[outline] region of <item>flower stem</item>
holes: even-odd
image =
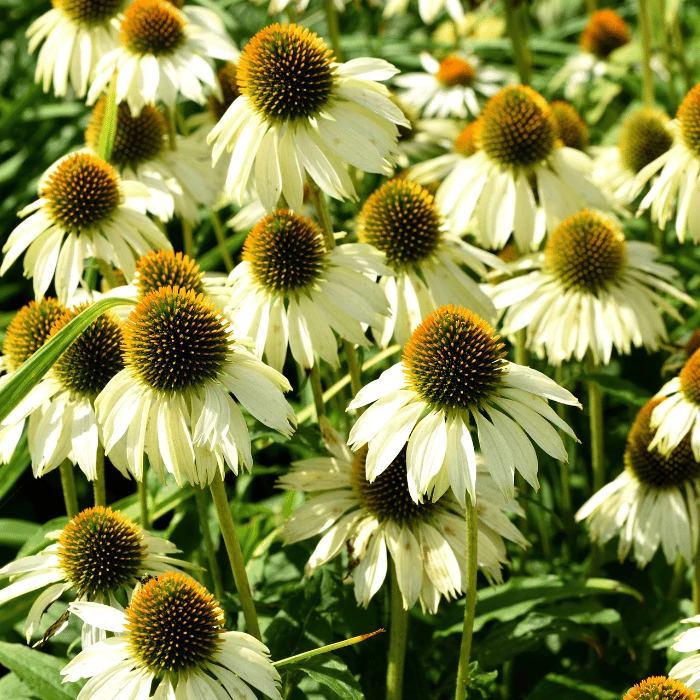
[[[515,0],[506,0],[507,24],[508,30],[511,40],[517,72],[522,85],[529,85],[531,80],[531,68],[532,60],[530,50],[527,41],[527,27],[526,18],[523,13],[527,11],[526,3]]]
[[[342,51],[340,45],[340,32],[337,9],[334,3],[334,0],[325,0],[324,7],[328,28],[328,30],[331,46],[335,55],[335,59],[338,63],[343,61]]]
[[[597,493],[605,484],[604,453],[603,402],[601,387],[597,381],[589,379],[587,383],[589,418],[591,446],[592,481],[592,492]],[[588,372],[595,375],[599,370],[599,365],[590,354],[588,360]]]
[[[103,120],[98,143],[98,153],[100,157],[109,162],[111,158],[114,144],[116,137],[118,108],[116,102],[116,95],[117,77],[116,71],[112,78],[109,90],[108,90],[105,103]]]
[[[569,475],[569,463],[563,461],[559,463],[560,465],[560,485],[561,509],[562,519],[567,531],[574,526],[571,490]],[[563,362],[555,367],[555,380],[559,386],[563,386],[565,382],[565,374]],[[566,409],[564,404],[557,403],[556,408],[558,414],[561,419],[566,422]],[[559,432],[565,444],[567,444],[570,438],[562,431]]]
[[[653,78],[653,74],[651,66],[652,44],[651,9],[648,0],[638,0],[639,21],[640,29],[640,36],[642,52],[642,66],[643,96],[645,107],[653,107],[655,102]]]
[[[679,598],[685,583],[685,577],[686,569],[685,562],[681,554],[678,553],[675,561],[671,583],[668,596],[672,601]]]
[[[515,363],[526,367],[529,363],[529,355],[527,347],[527,333],[526,329],[517,330],[515,337]]]
[[[182,220],[183,246],[185,254],[193,259],[195,258],[193,228],[190,222],[183,218]]]
[[[211,217],[212,225],[225,267],[228,273],[234,269],[234,261],[228,248],[221,221],[217,211],[212,209]]]
[[[102,446],[98,445],[96,457],[96,475],[93,482],[94,500],[95,506],[107,506],[106,495],[105,472],[104,458],[105,460],[104,450]]]
[[[198,513],[201,534],[210,575],[213,584],[214,592],[218,600],[221,601],[224,594],[224,589],[222,580],[220,567],[219,567],[209,526],[208,503],[205,490],[194,487],[196,505]]]
[[[151,526],[148,502],[148,492],[146,484],[146,476],[144,473],[142,480],[137,482],[137,489],[140,511],[141,527],[145,530],[149,530]]]
[[[698,547],[695,554],[693,580],[692,595],[694,611],[694,615],[700,615],[700,547]]]
[[[176,115],[175,110],[163,105],[163,108],[166,114],[168,126],[169,147],[171,151],[177,150],[177,138]]]
[[[477,571],[477,517],[476,506],[467,494],[466,503],[466,561],[465,584],[466,589],[464,623],[461,644],[455,695],[455,700],[465,700],[468,680],[474,618],[476,605]]]
[[[586,0],[586,9],[588,13],[589,14],[593,14],[597,9],[597,0]]]
[[[246,623],[247,631],[258,639],[262,639],[252,593],[246,571],[243,555],[234,524],[227,495],[221,474],[217,471],[216,475],[210,486],[212,496],[235,583],[238,592]]]
[[[656,0],[656,10],[655,15],[661,19],[661,25],[660,32],[662,49],[664,56],[664,63],[670,77],[668,81],[669,100],[672,114],[678,106],[678,97],[674,77],[673,56],[669,36],[670,32],[666,22],[666,0]]]
[[[398,582],[394,563],[390,564],[391,572],[391,613],[389,630],[390,636],[389,654],[387,670],[386,693],[386,700],[402,700],[403,694],[403,682],[407,642],[408,622],[409,618],[408,611],[404,610],[402,597]]]
[[[325,404],[318,359],[314,364],[310,371],[309,378],[313,395],[315,410],[316,410],[317,422],[326,414]]]
[[[314,649],[277,661],[273,662],[274,667],[279,667],[304,660],[326,653],[362,642],[386,631],[385,629],[381,628],[373,632],[357,636],[328,645]]]
[[[324,234],[328,250],[332,250],[335,246],[335,239],[333,233],[333,228],[331,216],[326,202],[324,194],[310,176],[307,180],[310,192],[310,197],[313,203],[316,214]]]
[[[361,367],[358,361],[356,347],[350,342],[346,340],[343,340],[343,346],[345,351],[350,378],[350,383],[353,397],[357,395],[362,388]],[[362,409],[358,409],[358,416],[362,411]]]
[[[71,519],[79,513],[79,507],[77,495],[76,486],[73,469],[73,465],[67,458],[59,466],[62,488],[67,516]]]
[[[690,91],[694,84],[693,79],[685,56],[684,43],[684,39],[678,17],[677,15],[673,22],[672,32],[673,34],[673,42],[676,52],[676,58],[680,66],[686,87],[686,91]]]

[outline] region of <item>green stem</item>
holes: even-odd
[[[177,138],[176,115],[175,110],[163,105],[163,108],[166,114],[168,126],[169,148],[173,151],[177,150]]]
[[[337,62],[343,62],[343,57],[340,45],[340,31],[337,10],[333,0],[325,0],[324,7],[328,28],[331,47],[333,50]]]
[[[96,476],[93,482],[94,500],[95,506],[107,506],[106,493],[104,455],[104,451],[102,446],[98,445],[96,460]]]
[[[209,526],[208,502],[205,491],[195,487],[194,491],[199,520],[201,534],[210,574],[216,598],[221,601],[224,594],[224,590],[221,573],[213,543]]]
[[[597,9],[597,0],[586,0],[586,9],[588,14],[593,14]]]
[[[694,566],[693,580],[692,595],[695,616],[700,614],[700,548],[699,546],[695,553]]]
[[[587,383],[589,418],[591,447],[592,481],[592,492],[597,493],[605,484],[604,451],[603,403],[601,386],[595,381],[590,379]],[[588,361],[588,373],[596,374],[599,370],[599,364],[589,354]]]
[[[477,583],[477,515],[476,506],[467,494],[466,503],[466,562],[465,583],[466,589],[464,623],[461,643],[455,695],[455,700],[466,700],[466,687],[468,679],[476,601]]]
[[[228,248],[228,246],[220,218],[217,211],[212,210],[211,219],[214,232],[227,272],[231,272],[235,266],[233,258]]]
[[[685,583],[685,571],[686,569],[684,560],[681,554],[679,553],[676,558],[673,571],[672,579],[669,591],[669,599],[674,600],[679,598]]]
[[[342,648],[359,643],[373,637],[386,631],[385,629],[381,628],[373,632],[357,636],[305,652],[274,662],[273,663],[274,667],[279,667],[304,660]]]
[[[243,555],[231,513],[230,506],[221,474],[217,471],[216,475],[210,486],[212,496],[234,579],[239,596],[246,623],[248,633],[260,640],[262,639],[252,593],[248,579]]]
[[[186,255],[193,259],[195,258],[193,229],[190,222],[183,218],[182,221],[183,243],[183,248]]]
[[[571,490],[569,474],[570,462],[559,462],[560,472],[560,495],[562,519],[568,532],[573,528],[574,522]],[[565,382],[565,374],[563,362],[555,367],[555,381],[562,387]],[[567,414],[565,405],[557,402],[556,408],[558,415],[566,423]],[[568,445],[570,437],[560,430],[560,434],[565,445]]]
[[[652,38],[651,11],[649,0],[638,0],[639,21],[642,52],[642,65],[643,93],[644,103],[646,107],[653,107],[655,102],[653,76],[651,65],[652,49]]]
[[[353,397],[357,395],[362,388],[361,367],[357,359],[357,354],[355,346],[350,342],[344,339],[343,346],[345,351],[350,377],[350,381]]]
[[[310,192],[310,197],[312,201],[320,224],[324,233],[328,250],[332,250],[335,246],[335,239],[333,233],[333,228],[331,216],[326,202],[324,193],[320,189],[316,183],[309,177],[307,180]]]
[[[678,97],[674,77],[673,57],[669,37],[669,32],[666,23],[666,0],[656,0],[656,14],[660,19],[661,25],[659,29],[661,40],[662,49],[664,56],[664,62],[670,76],[668,83],[669,97],[671,112],[675,112],[678,105]]]
[[[386,693],[386,700],[402,700],[403,694],[403,684],[409,616],[408,611],[404,610],[402,597],[398,582],[394,564],[390,564],[391,574],[391,613],[389,630],[390,636],[389,653],[387,670]]]
[[[527,27],[526,18],[522,13],[527,11],[526,3],[515,0],[506,0],[507,24],[513,50],[515,62],[520,81],[522,85],[529,85],[531,80],[531,70],[532,60],[527,38],[526,29]]]
[[[118,108],[116,102],[116,95],[117,77],[116,73],[112,78],[110,87],[107,93],[104,110],[104,114],[98,144],[98,153],[100,157],[109,162],[111,158],[114,144],[116,137]]]
[[[680,66],[687,92],[691,90],[694,83],[685,57],[684,40],[678,17],[677,16],[674,20],[672,29],[673,41],[676,51],[676,58]]]
[[[529,363],[529,353],[527,347],[527,333],[526,329],[517,330],[515,337],[515,363],[526,367]]]
[[[326,415],[326,411],[318,359],[317,359],[310,371],[309,379],[313,395],[315,410],[316,410],[317,422],[324,416]]]
[[[140,511],[141,527],[145,530],[149,530],[151,526],[150,515],[148,501],[148,491],[146,483],[146,474],[144,474],[142,480],[137,482],[137,489]]]
[[[67,458],[59,466],[62,488],[67,516],[71,519],[79,514],[79,509],[73,465]]]

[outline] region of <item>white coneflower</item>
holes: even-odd
[[[662,317],[662,311],[682,322],[682,317],[663,295],[667,295],[695,307],[695,302],[681,290],[676,269],[658,262],[659,253],[655,246],[641,241],[627,241],[617,224],[607,216],[591,210],[584,210],[564,220],[551,234],[543,252],[515,263],[511,269],[522,274],[496,285],[490,294],[497,308],[507,309],[502,326],[503,333],[508,335],[527,327],[527,346],[539,354],[545,354],[549,362],[556,365],[573,357],[581,361],[589,350],[597,362],[609,363],[613,349],[620,353],[629,354],[633,347],[643,346],[653,352],[668,336]]]
[[[576,406],[580,405],[573,395],[540,372],[505,360],[504,346],[492,327],[476,315],[460,307],[442,306],[426,318],[414,332],[404,351],[402,360],[362,389],[350,404],[350,408],[372,404],[358,420],[350,433],[349,444],[355,449],[367,444],[366,477],[372,482],[388,467],[407,442],[408,487],[412,498],[417,503],[426,492],[436,499],[449,485],[462,505],[468,492],[474,501],[476,489],[476,458],[470,428],[473,419],[485,465],[505,498],[514,496],[514,473],[516,468],[530,485],[537,488],[538,459],[531,440],[556,459],[567,462],[567,452],[554,425],[573,436],[571,429],[547,403],[547,399]]]
[[[76,153],[61,159],[51,167],[39,185],[39,199],[22,210],[19,215],[26,218],[11,233],[2,249],[5,254],[0,271],[1,276],[25,250],[24,276],[34,278],[34,291],[37,299],[43,297],[53,279],[59,301],[66,303],[72,298],[83,276],[86,258],[95,256],[124,271],[127,276],[133,274],[135,258],[149,250],[172,247],[166,237],[152,221],[138,211],[149,194],[148,189],[140,183],[122,179],[111,165],[98,157],[85,153]]]
[[[419,599],[423,608],[435,615],[441,597],[455,597],[464,591],[465,553],[464,510],[449,492],[435,502],[414,503],[409,492],[406,468],[406,448],[402,449],[388,467],[372,483],[367,480],[365,471],[366,447],[354,455],[339,436],[327,425],[324,431],[325,442],[333,457],[309,459],[295,463],[292,470],[278,481],[283,488],[307,493],[310,497],[286,522],[282,535],[287,544],[323,534],[306,567],[306,574],[311,575],[316,568],[347,550],[350,570],[358,603],[366,606],[383,584],[388,570],[387,551],[394,563],[405,609],[410,609]],[[501,567],[508,563],[503,537],[525,547],[528,543],[502,510],[524,515],[515,501],[505,502],[487,473],[480,466],[476,481],[478,525],[477,557],[479,566],[491,582],[502,582]]]
[[[396,274],[382,277],[380,282],[389,302],[391,315],[385,318],[376,340],[385,347],[394,336],[399,343],[404,344],[426,315],[442,304],[457,303],[490,320],[495,319],[495,310],[492,303],[476,282],[461,267],[467,266],[480,277],[487,273],[487,267],[502,267],[500,261],[493,255],[468,244],[448,232],[441,214],[431,193],[416,183],[405,179],[395,179],[384,184],[367,199],[357,219],[357,232],[360,240],[374,246],[386,255],[386,262]]]
[[[272,15],[282,13],[289,5],[293,3],[294,13],[298,15],[304,13],[308,7],[309,3],[309,0],[270,0],[268,8],[268,14]],[[345,8],[345,0],[332,0],[338,12],[343,12]]]
[[[678,662],[669,672],[669,676],[682,682],[694,691],[700,691],[700,653],[695,653]],[[696,626],[678,635],[671,648],[678,652],[700,652],[700,627]],[[700,615],[681,620],[683,623],[696,625],[700,624]],[[692,694],[688,700],[697,700]],[[682,695],[680,700],[687,700]]]
[[[135,0],[123,15],[120,31],[121,45],[102,58],[96,67],[95,76],[88,94],[88,103],[93,104],[106,89],[117,71],[116,102],[126,101],[134,115],[138,116],[144,106],[161,100],[168,108],[173,109],[179,95],[203,105],[206,101],[203,85],[214,91],[219,90],[213,59],[236,60],[238,52],[227,37],[202,25],[191,22],[185,13],[166,0]]]
[[[550,105],[550,110],[557,128],[557,135],[562,144],[566,147],[585,152],[587,152],[589,145],[589,137],[588,128],[585,122],[574,106],[563,100],[555,100]]]
[[[354,344],[370,347],[363,324],[378,328],[382,326],[382,316],[388,314],[388,305],[382,290],[374,281],[377,275],[393,274],[391,269],[385,266],[383,254],[368,244],[344,244],[328,250],[322,231],[316,223],[287,210],[277,210],[257,223],[246,239],[241,262],[230,274],[231,296],[225,307],[239,335],[253,337],[258,356],[265,354],[269,365],[281,372],[289,346],[295,360],[305,371],[314,366],[315,355],[334,366],[338,367],[337,341],[333,331]]]
[[[230,393],[258,420],[288,437],[293,433],[294,413],[282,394],[291,388],[284,376],[264,364],[237,343],[229,323],[211,303],[193,290],[181,290],[177,287],[163,287],[144,296],[132,312],[124,328],[124,368],[106,386],[96,400],[97,415],[104,437],[105,451],[116,465],[131,472],[138,481],[144,478],[144,452],[157,476],[163,481],[165,471],[172,473],[178,483],[208,484],[218,471],[223,475],[226,463],[237,474],[240,461],[246,470],[252,467],[250,438],[244,417]]]
[[[472,55],[452,54],[439,61],[425,51],[420,54],[421,64],[425,72],[404,74],[396,77],[394,83],[405,90],[400,93],[400,98],[426,117],[450,117],[465,118],[469,115],[477,116],[481,109],[479,98],[491,98],[508,80],[508,75],[496,68],[480,67],[478,59]]]
[[[119,36],[119,22],[117,17],[127,3],[127,0],[52,0],[52,8],[32,23],[27,31],[29,53],[33,53],[39,45],[43,44],[38,54],[35,81],[42,83],[43,91],[48,92],[52,84],[56,96],[65,96],[69,82],[78,98],[83,98],[98,62],[102,57],[118,46]]]
[[[66,681],[90,678],[78,695],[78,700],[120,700],[124,698],[157,698],[161,700],[201,700],[212,698],[219,700],[251,700],[256,697],[254,689],[275,700],[283,700],[278,689],[281,677],[270,661],[267,647],[249,634],[226,631],[224,614],[212,594],[190,577],[176,573],[165,573],[153,578],[135,592],[124,611],[95,603],[73,603],[70,610],[86,622],[114,635],[78,654],[62,671]]]
[[[629,689],[622,698],[622,700],[697,700],[697,695],[687,686],[673,679],[662,676],[652,676],[642,681]]]
[[[654,433],[650,426],[651,415],[656,406],[663,403],[664,399],[651,399],[638,413],[630,429],[624,455],[624,471],[614,480],[589,499],[576,515],[576,520],[588,520],[591,539],[604,544],[619,533],[618,557],[623,561],[633,548],[636,563],[641,567],[648,565],[660,545],[669,565],[674,563],[679,553],[691,565],[698,545],[697,499],[700,494],[700,465],[693,454],[688,435],[675,449],[665,456],[650,446]]]
[[[259,31],[245,47],[237,64],[237,82],[241,96],[235,100],[209,136],[209,142],[213,144],[213,162],[217,163],[226,150],[231,154],[225,191],[239,204],[243,204],[249,189],[249,180],[254,179],[257,194],[268,212],[276,209],[281,194],[293,211],[301,211],[306,174],[327,194],[340,200],[355,197],[355,189],[347,170],[347,163],[367,172],[389,173],[396,150],[398,131],[396,125],[409,125],[403,114],[392,101],[388,89],[377,81],[391,79],[398,70],[382,59],[360,58],[338,64],[324,41],[314,33],[295,24],[274,24]]]
[[[36,631],[45,611],[65,593],[69,592],[79,600],[118,604],[116,596],[122,592],[130,595],[141,578],[146,575],[152,575],[190,565],[170,556],[179,552],[175,545],[144,530],[125,515],[108,507],[97,507],[84,510],[69,521],[63,529],[45,535],[52,543],[36,554],[19,559],[0,569],[0,577],[14,577],[11,583],[0,590],[0,605],[31,592],[42,590],[34,602],[26,618],[26,637],[28,642]],[[83,649],[105,636],[102,631],[87,623],[82,632]],[[56,634],[61,630],[55,628],[51,633]]]
[[[465,19],[465,13],[460,0],[418,0],[418,7],[421,20],[426,24],[432,24],[438,17],[442,11],[446,11],[457,26],[461,26]],[[410,0],[385,0],[385,4],[383,15],[386,18],[397,15],[403,15],[406,11]]]

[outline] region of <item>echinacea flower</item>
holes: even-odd
[[[391,269],[384,265],[384,255],[368,244],[344,244],[328,250],[322,230],[315,222],[286,210],[278,210],[259,221],[246,238],[241,262],[230,274],[231,295],[225,307],[239,335],[253,337],[258,357],[264,353],[270,366],[281,372],[289,346],[295,360],[305,371],[313,367],[316,355],[333,366],[338,367],[337,341],[333,331],[353,344],[369,347],[371,343],[366,337],[363,323],[379,329],[388,310],[387,302],[381,288],[373,281],[378,274],[392,274]]]
[[[669,677],[680,681],[693,691],[700,691],[700,653],[695,653],[681,660],[669,671]],[[695,652],[700,651],[700,627],[695,626],[679,635],[671,647],[675,652]],[[700,614],[681,621],[687,624],[700,625]],[[697,700],[697,695],[689,695],[688,700]],[[680,700],[686,700],[685,696],[680,696]]]
[[[495,286],[490,295],[498,309],[507,309],[502,324],[502,333],[509,335],[523,328],[527,328],[527,346],[555,365],[575,357],[580,362],[589,351],[596,362],[609,363],[614,348],[618,353],[629,354],[633,347],[643,346],[653,352],[667,337],[662,311],[682,322],[682,317],[663,295],[667,295],[694,307],[696,302],[680,289],[676,269],[658,262],[659,253],[654,245],[639,241],[628,241],[616,223],[609,217],[591,210],[584,210],[565,219],[550,235],[543,252],[517,262],[510,269],[520,274]]]
[[[39,185],[39,199],[22,210],[19,215],[26,218],[12,231],[2,249],[5,254],[0,271],[2,276],[24,251],[24,272],[26,277],[33,277],[35,298],[43,298],[53,279],[59,302],[69,303],[83,276],[86,258],[96,257],[124,271],[127,276],[132,276],[136,257],[152,249],[171,248],[169,241],[156,225],[138,210],[149,193],[145,186],[135,181],[123,180],[113,166],[100,158],[86,153],[76,153],[61,159],[49,169]]]
[[[78,600],[102,603],[118,603],[117,596],[122,592],[130,596],[141,577],[179,568],[189,564],[171,557],[180,551],[168,540],[150,534],[125,515],[108,507],[97,507],[84,510],[69,521],[63,529],[45,535],[52,542],[38,553],[12,562],[0,569],[0,577],[14,577],[10,584],[0,590],[0,605],[31,592],[42,590],[32,605],[26,619],[26,636],[28,643],[36,630],[45,611],[65,593],[70,592]],[[84,649],[105,636],[101,630],[89,624],[83,626],[82,639]]]
[[[309,0],[270,0],[268,8],[268,15],[280,14],[293,2],[293,12],[298,15],[304,13],[308,7],[309,3]],[[345,0],[332,0],[338,13],[344,11],[345,7]]]
[[[418,9],[421,20],[426,24],[432,24],[438,17],[442,11],[446,11],[454,22],[459,26],[464,22],[465,17],[465,13],[460,0],[418,0]],[[410,0],[385,0],[383,15],[386,18],[405,14]]]
[[[347,170],[347,163],[367,172],[390,173],[396,149],[398,125],[409,125],[403,114],[391,100],[389,90],[377,81],[391,79],[398,70],[382,59],[360,58],[337,64],[332,52],[316,34],[295,24],[273,24],[259,31],[245,47],[237,64],[237,81],[240,94],[207,138],[213,144],[213,163],[217,163],[226,150],[231,153],[225,190],[236,203],[243,204],[252,178],[259,198],[268,212],[275,210],[282,194],[291,210],[301,211],[306,174],[328,195],[341,200],[355,197],[355,189]]]
[[[654,434],[650,424],[652,413],[665,399],[650,399],[638,413],[630,429],[624,453],[624,470],[617,478],[594,494],[578,512],[575,519],[588,521],[591,539],[604,544],[619,533],[618,557],[622,562],[632,549],[638,566],[643,567],[649,563],[660,545],[669,565],[674,563],[679,553],[688,565],[692,564],[698,544],[698,527],[697,499],[700,494],[700,463],[695,459],[688,435],[669,454],[663,455],[655,448],[650,447]]]
[[[410,609],[419,599],[423,608],[435,615],[441,596],[449,600],[463,592],[466,548],[464,528],[464,510],[449,492],[438,500],[415,503],[409,493],[406,468],[406,448],[402,449],[388,467],[372,482],[367,480],[365,471],[366,447],[354,454],[338,434],[327,424],[323,430],[326,445],[332,456],[295,462],[291,471],[280,479],[279,484],[282,488],[309,493],[309,499],[287,520],[282,535],[287,544],[323,534],[306,567],[306,575],[347,549],[350,571],[358,603],[366,606],[384,583],[389,565],[387,551],[395,567],[405,609]],[[502,582],[501,568],[508,562],[503,537],[525,548],[527,542],[503,511],[525,515],[515,501],[505,502],[480,462],[476,480],[478,533],[477,562],[489,581]]]
[[[697,700],[697,694],[683,684],[673,679],[662,676],[656,676],[647,678],[628,690],[621,700]]]
[[[224,614],[212,594],[190,577],[177,573],[164,573],[153,578],[136,590],[124,611],[96,603],[77,602],[71,605],[71,611],[86,622],[114,635],[79,653],[61,672],[67,682],[90,678],[78,695],[78,700],[119,700],[123,698],[156,698],[160,700],[201,700],[208,698],[239,700],[256,698],[254,688],[273,700],[282,700],[279,690],[280,675],[270,661],[267,647],[249,634],[225,630]]]
[[[98,420],[104,436],[105,452],[117,466],[129,471],[140,482],[144,477],[144,453],[158,478],[163,480],[165,471],[171,473],[179,484],[186,482],[203,485],[211,482],[217,471],[223,475],[226,463],[237,474],[240,461],[246,470],[252,467],[250,438],[243,414],[231,394],[258,420],[288,437],[293,433],[294,413],[282,394],[291,388],[285,377],[261,362],[236,341],[228,320],[201,294],[176,287],[163,287],[142,297],[125,324],[123,348],[124,368],[110,380],[95,402]]]
[[[585,152],[587,151],[589,144],[589,138],[588,127],[579,113],[572,105],[563,100],[555,100],[550,105],[551,114],[556,124],[558,136],[564,146]]]
[[[503,496],[508,500],[514,497],[514,475],[516,468],[529,484],[537,488],[538,459],[531,440],[556,459],[567,462],[567,452],[554,425],[573,437],[572,430],[547,403],[547,399],[570,405],[581,406],[572,394],[538,371],[504,360],[504,345],[491,326],[474,314],[460,307],[442,306],[428,316],[414,332],[403,353],[402,360],[363,388],[351,402],[350,409],[371,404],[350,431],[349,444],[354,450],[368,444],[366,477],[371,483],[386,470],[407,443],[407,486],[413,501],[420,502],[426,493],[436,500],[450,485],[459,502],[464,506],[467,492],[474,502],[476,494],[476,455],[470,428],[475,427],[485,465]]]
[[[93,104],[107,88],[117,70],[116,97],[118,103],[126,101],[134,116],[138,116],[145,105],[153,105],[160,99],[169,109],[173,109],[178,95],[201,104],[207,102],[203,85],[214,91],[219,90],[213,59],[236,60],[239,53],[226,36],[203,25],[192,22],[185,13],[166,0],[134,0],[123,15],[120,28],[120,45],[102,58],[95,69],[95,77],[88,93],[88,104]]]
[[[495,319],[495,310],[491,301],[478,285],[461,267],[465,265],[479,276],[486,275],[487,267],[496,268],[503,267],[497,257],[470,245],[449,233],[432,194],[425,188],[407,179],[398,178],[385,183],[368,198],[357,218],[357,232],[360,241],[372,245],[386,255],[386,262],[393,272],[390,276],[383,275],[380,284],[389,302],[390,315],[384,318],[380,331],[376,334],[378,343],[386,347],[394,336],[399,343],[404,344],[426,315],[440,305],[455,302],[490,320]]]

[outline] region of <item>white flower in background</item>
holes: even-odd
[[[267,647],[249,634],[226,631],[224,614],[215,598],[191,577],[177,573],[165,573],[153,578],[136,591],[124,611],[100,604],[80,602],[71,605],[71,611],[85,622],[114,635],[78,654],[62,671],[66,681],[90,678],[78,695],[78,700],[119,700],[126,698],[169,700],[239,700],[256,698],[254,688],[273,700],[282,700],[279,690],[280,675],[270,661]]]
[[[40,44],[34,82],[42,82],[43,92],[48,92],[52,84],[56,97],[65,96],[69,83],[79,99],[84,98],[90,80],[100,59],[119,45],[119,22],[117,17],[127,3],[127,0],[52,0],[52,8],[32,23],[27,31],[29,54],[33,53]]]
[[[282,13],[292,2],[294,13],[298,15],[303,14],[307,9],[309,4],[309,0],[270,0],[268,8],[268,14],[272,15]],[[332,0],[338,12],[343,12],[345,9],[346,0]]]
[[[301,211],[305,179],[307,175],[327,194],[337,199],[355,198],[355,189],[347,170],[348,163],[366,172],[389,174],[397,151],[397,125],[409,125],[403,114],[392,101],[388,88],[376,81],[391,79],[398,70],[382,59],[360,58],[344,63],[335,63],[333,54],[322,39],[312,32],[297,25],[274,24],[259,31],[245,47],[237,64],[237,81],[241,96],[235,100],[208,137],[213,145],[213,163],[217,163],[226,150],[231,154],[225,191],[237,204],[244,204],[252,178],[259,198],[268,212],[275,210],[282,194],[291,210]]]
[[[624,455],[624,471],[587,501],[577,514],[575,519],[588,521],[591,539],[603,545],[619,533],[618,557],[622,562],[633,549],[636,562],[641,567],[647,566],[660,545],[669,565],[673,565],[679,553],[688,565],[692,564],[698,544],[698,522],[697,499],[700,494],[700,465],[695,458],[687,435],[675,449],[665,456],[650,446],[654,433],[650,426],[651,415],[655,407],[663,403],[664,399],[651,399],[638,413],[630,429]]]
[[[686,686],[695,691],[700,691],[700,653],[696,653],[685,658],[672,667],[669,673],[669,677],[682,681]],[[700,627],[696,626],[682,633],[676,638],[675,643],[670,647],[677,652],[696,652],[700,650]],[[683,623],[696,625],[700,624],[700,615],[681,620]]]
[[[86,258],[96,257],[124,271],[127,276],[133,274],[135,259],[149,250],[172,247],[166,237],[152,221],[138,211],[149,194],[148,189],[136,181],[122,180],[117,171],[106,161],[86,153],[75,153],[61,159],[49,169],[39,185],[39,199],[22,210],[19,215],[26,218],[11,233],[2,249],[5,254],[0,271],[1,276],[24,251],[24,276],[34,278],[34,292],[37,299],[43,298],[53,279],[59,301],[66,303],[71,300],[83,276]]]
[[[436,500],[450,486],[459,502],[464,505],[467,493],[475,500],[477,464],[470,426],[475,426],[485,465],[503,496],[508,500],[514,497],[514,475],[516,468],[531,486],[538,488],[538,459],[531,440],[556,459],[567,462],[567,452],[554,425],[573,437],[572,430],[547,403],[548,399],[575,406],[581,406],[572,394],[538,371],[504,360],[504,346],[492,327],[471,312],[455,306],[442,306],[425,319],[414,332],[404,351],[402,360],[363,388],[350,404],[350,408],[372,404],[357,421],[350,433],[349,444],[354,449],[369,445],[366,461],[366,477],[371,483],[387,469],[407,442],[408,487],[412,500],[419,503],[424,493]]]
[[[421,20],[426,24],[432,24],[438,17],[443,10],[447,12],[452,20],[460,27],[465,21],[465,13],[460,0],[418,0],[418,7]],[[386,18],[405,14],[410,0],[385,0],[385,4],[383,15]]]
[[[407,179],[394,179],[383,185],[368,198],[357,218],[357,231],[360,241],[370,244],[386,255],[386,262],[395,274],[383,275],[380,284],[388,299],[391,314],[383,319],[382,326],[376,335],[378,344],[386,347],[393,337],[403,345],[426,315],[440,305],[455,302],[490,320],[495,319],[495,309],[491,301],[478,284],[461,268],[465,265],[479,276],[486,274],[487,267],[502,268],[500,261],[493,255],[468,244],[447,231],[443,219],[430,191]]]
[[[93,104],[108,87],[117,70],[116,98],[118,103],[126,101],[135,117],[144,106],[161,100],[170,110],[174,108],[178,95],[201,104],[206,102],[203,85],[214,91],[219,91],[213,59],[236,60],[239,53],[227,37],[200,24],[193,23],[184,12],[166,0],[135,0],[124,13],[120,31],[121,45],[102,58],[96,68],[95,77],[88,94],[88,104]]]
[[[258,420],[288,437],[292,435],[295,416],[282,394],[291,388],[285,377],[264,364],[237,343],[229,323],[211,303],[193,290],[164,287],[143,297],[132,312],[124,328],[124,367],[104,388],[95,402],[98,418],[104,438],[105,450],[115,465],[128,471],[140,482],[144,477],[144,453],[157,477],[163,482],[165,470],[173,475],[177,482],[204,485],[211,482],[217,472],[224,475],[225,463],[237,474],[240,462],[248,471],[252,466],[250,438],[244,416],[230,393]]]
[[[0,590],[0,605],[31,592],[40,591],[27,616],[25,630],[28,643],[37,630],[44,612],[64,594],[68,593],[83,601],[118,604],[116,595],[123,592],[130,596],[141,577],[192,565],[171,557],[179,551],[170,541],[150,534],[125,515],[108,507],[87,508],[70,520],[62,530],[49,533],[45,537],[53,542],[36,554],[18,559],[0,569],[0,577],[13,577],[11,583]],[[84,624],[82,632],[82,645],[85,649],[105,636],[101,630],[90,624]],[[67,615],[57,628],[46,631],[46,635],[58,634],[67,622]]]
[[[339,363],[335,333],[358,346],[370,347],[363,323],[380,329],[383,316],[389,313],[386,297],[375,281],[376,275],[391,275],[393,271],[384,264],[384,255],[368,244],[344,244],[328,250],[322,231],[316,223],[286,210],[278,210],[259,221],[246,238],[241,263],[230,273],[231,296],[225,307],[238,335],[253,337],[257,356],[265,356],[270,366],[281,372],[289,346],[296,362],[306,371],[314,366],[316,355],[336,368]]]
[[[628,355],[635,346],[654,351],[668,338],[662,315],[663,311],[682,323],[682,317],[663,295],[668,295],[694,307],[696,302],[679,288],[678,271],[658,261],[659,251],[651,244],[639,241],[627,241],[619,227],[611,218],[591,210],[584,210],[562,221],[550,235],[543,252],[514,263],[510,268],[517,276],[496,285],[490,294],[497,308],[507,310],[502,322],[502,333],[510,335],[523,328],[527,328],[527,346],[540,355],[545,355],[550,364],[557,365],[572,358],[581,361],[589,351],[596,362],[609,363],[613,350]]]
[[[477,116],[480,111],[479,97],[491,98],[508,80],[508,75],[502,71],[488,67],[480,67],[477,57],[470,55],[452,54],[439,61],[426,52],[422,52],[419,57],[425,73],[409,73],[397,76],[393,81],[397,86],[404,89],[399,96],[404,102],[415,109],[425,117],[450,117],[465,118],[470,115]]]

